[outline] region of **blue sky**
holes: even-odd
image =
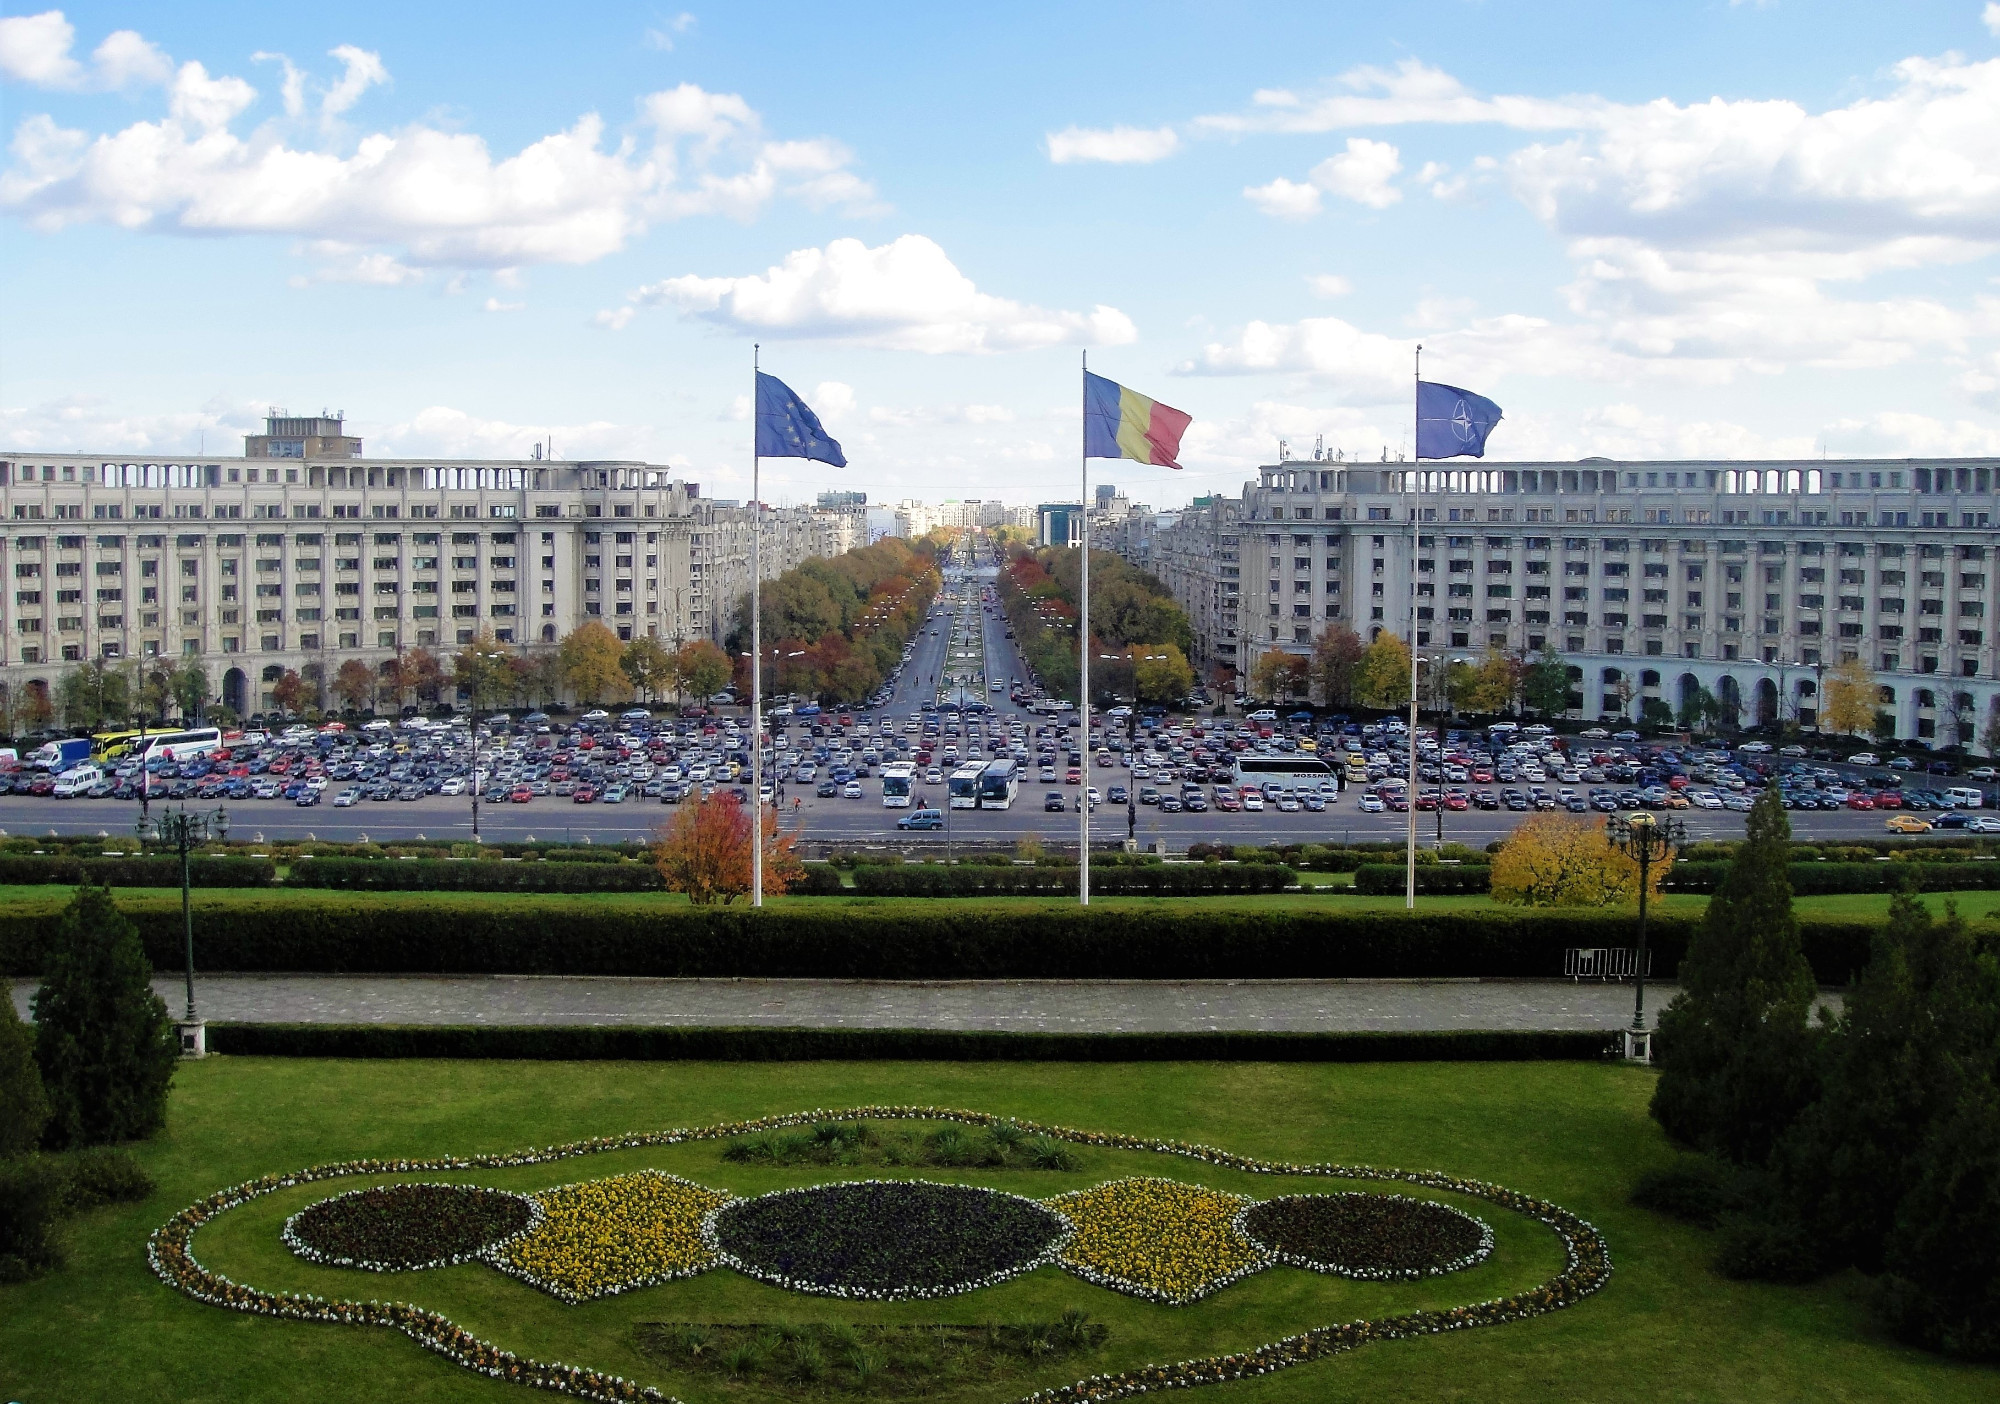
[[[1161,507],[1237,483],[1284,438],[1372,458],[1407,447],[1410,350],[1423,339],[1427,375],[1480,390],[1507,407],[1494,457],[2000,453],[2000,3],[1447,3],[926,6],[131,5],[11,6],[0,19],[0,307],[0,447],[172,453],[233,450],[265,406],[343,408],[374,453],[516,455],[552,435],[557,453],[664,460],[724,497],[746,490],[749,348],[819,407],[851,468],[772,462],[765,495],[780,501],[843,485],[883,498],[1074,496],[1079,351],[1097,370],[1194,414],[1180,472],[1104,462],[1091,470]]]

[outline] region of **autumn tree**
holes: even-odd
[[[559,648],[564,680],[574,697],[589,706],[608,700],[623,700],[629,686],[620,665],[625,646],[613,631],[599,620],[589,618],[563,638]]]
[[[1332,707],[1344,707],[1353,704],[1357,670],[1365,652],[1365,647],[1356,632],[1344,623],[1332,621],[1315,641],[1312,662],[1313,680],[1325,705]]]
[[[674,674],[678,689],[687,694],[704,699],[726,686],[731,678],[731,664],[726,654],[710,640],[696,639],[683,644],[674,653]]]
[[[673,658],[657,640],[650,636],[641,636],[631,640],[620,657],[620,667],[637,695],[647,701],[655,700],[658,694],[671,689],[673,682]]]
[[[1136,646],[1131,653],[1136,694],[1141,702],[1168,705],[1180,703],[1193,688],[1195,677],[1193,669],[1179,647],[1171,643]]]
[[[513,675],[510,666],[513,655],[511,648],[497,640],[490,630],[482,629],[471,642],[460,648],[453,658],[452,676],[457,688],[466,694],[474,711],[490,710],[512,691]]]
[[[2000,755],[2000,697],[1995,697],[1988,718],[1979,735],[1979,743],[1989,756]]]
[[[1491,895],[1496,902],[1539,907],[1608,907],[1637,901],[1639,869],[1635,860],[1607,841],[1604,819],[1589,820],[1558,813],[1539,813],[1524,821],[1494,857],[1491,872]],[[1661,863],[1651,869],[1655,893],[1670,864]]]
[[[1394,633],[1384,630],[1368,646],[1356,670],[1355,701],[1361,705],[1386,711],[1407,705],[1410,699],[1411,656],[1408,646]]]
[[[366,710],[373,705],[376,693],[376,677],[366,663],[358,659],[349,659],[341,662],[331,685],[333,693],[347,708],[356,711]]]
[[[1305,657],[1274,649],[1261,654],[1251,669],[1251,688],[1256,697],[1283,701],[1295,696],[1309,686],[1310,663]]]
[[[1856,656],[1842,661],[1827,675],[1821,729],[1837,734],[1858,735],[1872,731],[1875,726],[1880,690],[1867,666]]]
[[[414,694],[421,700],[435,701],[444,676],[441,662],[425,648],[420,647],[397,655],[383,664],[381,669],[382,689],[392,706],[399,705],[405,695]]]
[[[693,905],[706,906],[718,901],[724,904],[750,892],[753,884],[752,822],[749,808],[727,792],[687,801],[658,833],[651,855],[668,891],[685,892]],[[774,810],[763,809],[764,889],[767,894],[781,894],[803,877],[803,865],[796,852],[798,833],[780,832]]]
[[[46,728],[53,719],[55,708],[47,684],[37,678],[29,682],[14,703],[14,723],[20,730],[33,731]]]
[[[1520,666],[1499,647],[1489,646],[1479,663],[1468,667],[1464,686],[1453,690],[1453,704],[1463,711],[1488,714],[1501,713],[1509,708],[1516,693],[1521,675]]]
[[[94,660],[67,671],[57,683],[57,697],[65,725],[80,730],[94,731],[112,722],[125,719],[131,711],[130,689],[125,674],[102,660]]]
[[[295,670],[287,668],[283,670],[272,685],[272,699],[275,706],[285,713],[295,713],[301,710],[306,699],[307,687],[300,674]]]

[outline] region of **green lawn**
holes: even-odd
[[[143,1261],[146,1232],[199,1195],[254,1175],[347,1157],[499,1150],[584,1136],[861,1103],[944,1104],[1098,1129],[1205,1141],[1261,1157],[1437,1168],[1539,1194],[1585,1216],[1605,1233],[1618,1269],[1608,1289],[1571,1310],[1507,1326],[1386,1344],[1212,1392],[1218,1400],[1472,1401],[1781,1399],[1951,1401],[1995,1398],[2000,1372],[1950,1364],[1885,1341],[1861,1306],[1867,1284],[1852,1277],[1801,1290],[1729,1283],[1707,1271],[1707,1237],[1627,1205],[1632,1178],[1669,1153],[1644,1111],[1651,1077],[1640,1069],[1586,1064],[1374,1065],[546,1064],[217,1060],[182,1069],[166,1134],[137,1150],[161,1183],[149,1203],[95,1212],[76,1226],[74,1266],[56,1278],[0,1289],[0,1398],[22,1400],[507,1400],[518,1392],[456,1368],[387,1332],[250,1318],[193,1302],[156,1283]],[[1114,1333],[1095,1369],[1246,1346],[1304,1326],[1513,1290],[1548,1276],[1558,1257],[1545,1230],[1483,1205],[1499,1243],[1487,1265],[1426,1284],[1380,1286],[1273,1269],[1185,1309],[1146,1305],[1049,1270],[938,1303],[851,1305],[781,1293],[723,1271],[579,1307],[565,1307],[475,1265],[398,1279],[366,1277],[299,1264],[274,1239],[281,1218],[330,1189],[284,1191],[220,1218],[194,1240],[212,1267],[255,1285],[417,1301],[508,1347],[648,1377],[694,1401],[784,1396],[664,1376],[633,1348],[633,1323],[650,1319],[1004,1322],[1081,1306]],[[652,1164],[744,1192],[835,1177],[839,1172],[728,1165],[713,1142],[464,1177],[523,1189]],[[1086,1148],[1080,1172],[930,1172],[1040,1195],[1144,1170],[1267,1195],[1298,1184],[1133,1153]],[[970,1387],[951,1398],[994,1397]]]

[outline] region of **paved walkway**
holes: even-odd
[[[1634,998],[1630,985],[1500,981],[1009,981],[901,982],[771,979],[726,980],[596,977],[219,975],[197,979],[199,1009],[209,1020],[334,1023],[784,1026],[1083,1032],[1265,1031],[1609,1030],[1629,1021]],[[182,981],[161,976],[154,987],[177,1013],[185,1001]],[[1647,1009],[1652,1016],[1677,992],[1673,986],[1648,986]],[[16,981],[13,996],[24,1016],[33,985]]]

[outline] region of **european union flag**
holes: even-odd
[[[839,443],[828,435],[810,407],[779,379],[758,371],[756,378],[756,454],[761,457],[799,457],[843,468],[847,463]]]
[[[1482,457],[1487,437],[1503,417],[1501,408],[1491,400],[1458,387],[1419,380],[1417,387],[1416,459],[1439,459],[1461,456]]]

